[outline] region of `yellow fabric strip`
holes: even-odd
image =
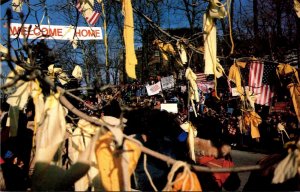
[[[279,64],[277,67],[276,71],[278,76],[278,77],[287,75],[293,73],[294,73],[295,77],[296,77],[297,83],[300,83],[300,82],[297,70],[296,68],[288,64]]]
[[[102,10],[103,20],[104,18],[103,22],[104,36],[105,53],[105,58],[106,66],[108,66],[108,44],[107,29],[106,17],[105,10],[104,1],[102,1]]]
[[[12,3],[12,7],[13,11],[17,12],[21,12],[22,11],[23,1],[24,0],[13,0]]]
[[[112,148],[113,138],[112,134],[109,132],[102,136],[101,136],[97,143],[96,150],[96,156],[98,164],[99,172],[101,183],[106,191],[120,191],[122,188],[122,183],[127,181],[123,181],[122,172],[122,159],[125,159],[128,164],[128,171],[126,174],[130,177],[135,169],[139,158],[141,153],[139,146],[131,141],[125,140],[123,147],[124,151],[122,154],[117,154],[113,146]],[[130,181],[130,178],[125,178],[129,181]]]
[[[230,68],[228,78],[231,80],[236,84],[237,90],[242,96],[243,92],[243,91],[241,83],[241,76],[237,65],[233,64]]]
[[[300,18],[300,1],[298,0],[294,0],[294,9],[298,18]]]
[[[132,7],[131,0],[123,0],[122,3],[122,9],[124,16],[124,29],[123,33],[125,46],[125,56],[126,58],[125,63],[125,67],[127,75],[131,78],[136,79],[136,74],[135,67],[137,64],[137,60],[134,48],[134,29],[133,16],[133,12]]]
[[[244,121],[245,119],[245,123],[248,127],[249,125],[251,129],[251,137],[254,138],[259,138],[260,136],[260,135],[259,131],[258,126],[262,121],[261,117],[254,111],[250,111],[252,112],[245,112]]]
[[[297,118],[299,123],[300,121],[300,84],[292,84],[288,86],[290,87],[289,88],[293,103],[295,112],[296,112]]]

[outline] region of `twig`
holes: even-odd
[[[17,73],[15,69],[12,64],[11,59],[11,41],[9,40],[7,45],[8,53],[6,55],[7,63],[9,67],[14,73],[16,75]],[[7,9],[7,12],[6,12],[8,20],[8,28],[7,39],[10,39],[10,31],[11,25],[12,13],[10,9]]]
[[[181,40],[184,38],[178,38],[180,37],[176,38],[176,37],[171,35],[162,29],[147,16],[145,15],[141,12],[134,8],[133,7],[134,12],[135,12],[142,17],[148,22],[151,24],[149,25],[157,29],[163,34],[173,40],[177,42],[177,41],[181,41],[183,43],[189,48],[197,53],[202,54],[204,53],[200,51],[192,45],[187,41]]]
[[[78,88],[72,89],[68,89],[65,91],[71,92],[83,90],[93,90],[93,88],[91,87],[80,87]]]
[[[98,110],[100,110],[107,106],[111,103],[112,99],[110,100],[103,106]],[[118,91],[114,94],[113,99],[117,97],[115,96],[118,96],[120,92],[121,91]]]
[[[85,101],[78,97],[68,91],[65,91],[66,94],[79,101],[83,103],[84,103],[85,106],[93,110],[97,110],[97,108],[96,107],[85,102]]]

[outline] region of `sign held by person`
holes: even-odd
[[[271,112],[275,112],[284,113],[288,112],[288,102],[277,102],[273,105],[275,106],[271,106],[270,111]]]
[[[177,103],[162,103],[161,106],[161,110],[165,110],[170,113],[178,113],[178,107]]]
[[[161,83],[160,81],[155,84],[146,86],[147,92],[149,97],[150,96],[155,95],[161,92],[162,91],[161,87]]]
[[[162,89],[165,90],[173,88],[175,83],[174,80],[173,75],[166,77],[162,77],[161,79]]]

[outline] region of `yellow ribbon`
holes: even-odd
[[[103,21],[104,37],[105,53],[105,57],[106,65],[108,68],[108,44],[107,29],[106,17],[105,10],[104,1],[101,2],[102,8],[102,14],[104,19]]]
[[[136,73],[135,68],[137,64],[137,60],[134,48],[134,31],[133,12],[132,7],[131,0],[122,0],[122,12],[124,15],[124,29],[123,33],[125,46],[125,58],[126,56],[125,63],[125,67],[127,75],[131,78],[136,79]]]
[[[293,103],[294,109],[296,113],[298,121],[299,123],[300,121],[300,84],[291,84],[287,87],[289,88]]]
[[[125,158],[128,165],[128,171],[126,174],[130,177],[135,169],[139,158],[141,153],[140,147],[135,143],[129,140],[125,140],[123,146],[123,151],[124,150],[122,154],[116,154],[116,151],[114,147],[112,147],[113,137],[111,132],[107,132],[106,134],[100,137],[96,146],[96,156],[98,164],[100,178],[105,191],[120,191],[122,188],[122,183],[127,181],[123,181],[122,174],[122,158]],[[129,181],[130,181],[130,178],[125,178]]]
[[[251,112],[245,112],[244,117],[245,124],[248,126],[250,126],[251,130],[251,137],[254,138],[259,138],[260,136],[260,135],[259,131],[258,126],[262,121],[261,117],[254,111],[249,111]]]
[[[298,74],[297,69],[288,64],[279,64],[277,67],[276,71],[278,76],[278,77],[288,75],[292,73],[294,73],[295,77],[296,77],[297,83],[300,83],[299,77]]]
[[[159,49],[162,55],[163,59],[163,60],[167,61],[169,60],[168,58],[168,54],[172,54],[170,55],[175,56],[176,53],[173,46],[169,43],[164,43],[160,40],[157,39],[153,41],[153,44],[157,46]]]

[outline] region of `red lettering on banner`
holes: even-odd
[[[34,30],[34,33],[35,36],[40,36],[41,35],[40,30],[39,28],[34,28],[33,32]]]
[[[47,36],[47,28],[42,28],[41,30],[43,35]]]
[[[87,36],[94,36],[94,32],[91,30],[87,30]]]
[[[81,33],[83,37],[86,37],[87,35],[87,30],[83,29]],[[85,35],[84,33],[85,31]]]
[[[96,32],[92,30],[88,30],[88,36],[92,36],[92,37],[96,36],[95,33]]]
[[[78,29],[76,31],[76,36],[82,37],[81,36],[81,31],[82,30]]]
[[[30,31],[29,32],[28,30],[29,36],[31,35],[35,35],[33,33],[32,27]],[[29,30],[29,28],[27,29]]]
[[[96,37],[100,37],[100,30],[95,30],[95,35]]]
[[[10,28],[10,34],[15,35],[17,35],[20,30],[21,27],[12,26],[14,27]]]
[[[28,27],[24,27],[22,28],[21,29],[21,33],[22,35],[26,35],[25,31],[26,33],[26,28]]]
[[[62,29],[57,29],[57,36],[62,36]]]
[[[50,29],[52,28],[48,29],[48,35],[51,36],[56,36],[57,32],[57,29],[53,28],[55,29]]]

